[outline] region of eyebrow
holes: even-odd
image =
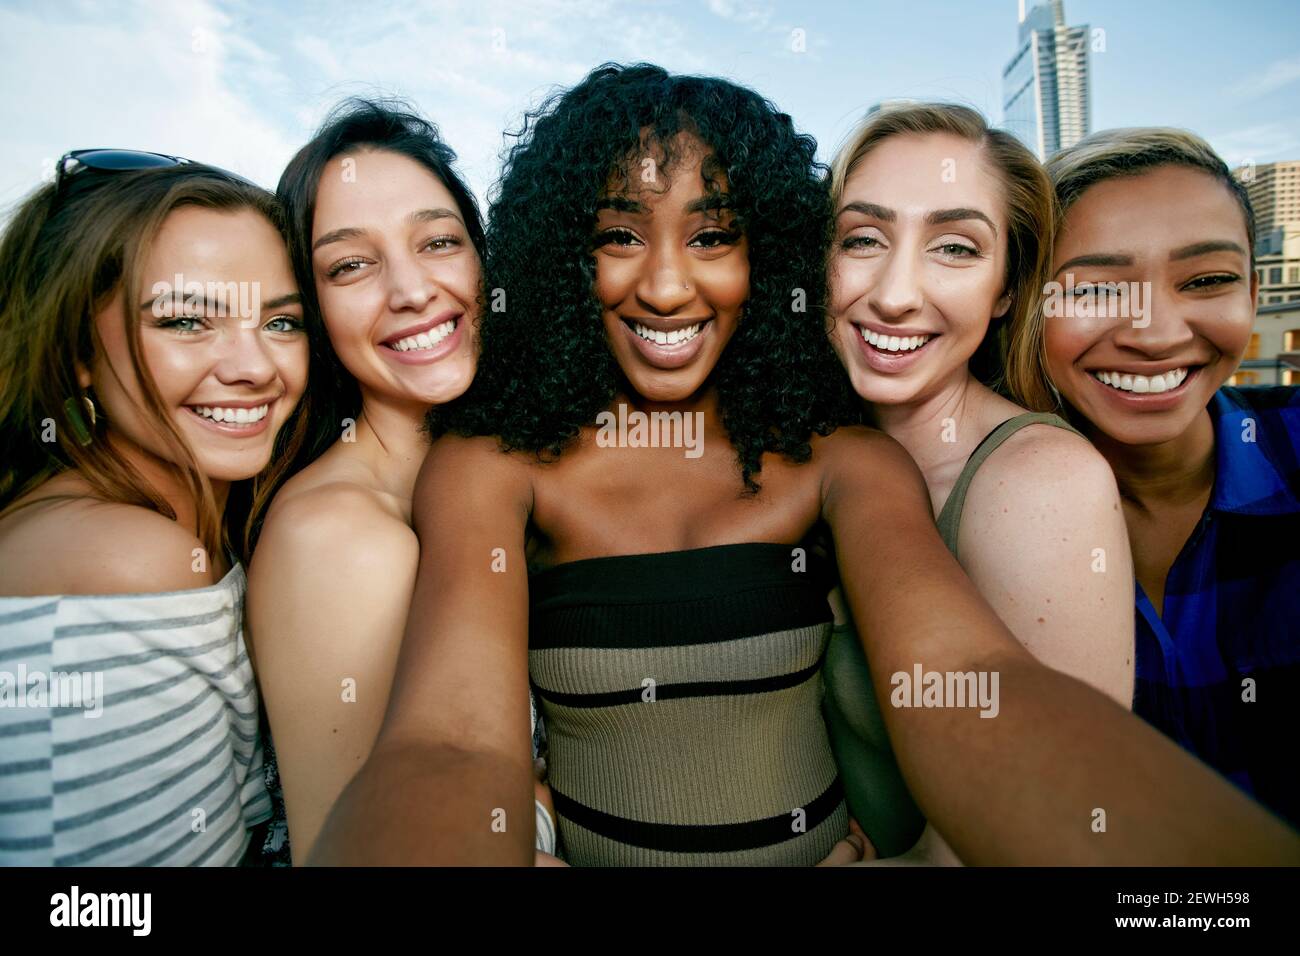
[[[1239,244],[1233,241],[1225,240],[1208,240],[1187,245],[1174,250],[1170,253],[1169,261],[1179,261],[1214,252],[1231,252],[1246,257],[1246,250]]]
[[[928,224],[935,225],[961,221],[980,220],[987,224],[996,236],[998,232],[997,227],[989,216],[977,209],[965,207],[933,211],[927,215],[925,220]]]
[[[1114,253],[1108,254],[1094,253],[1075,257],[1062,264],[1054,274],[1054,277],[1072,266],[1083,266],[1106,267],[1131,266],[1135,260],[1131,254],[1123,253]]]
[[[691,201],[684,206],[684,210],[687,214],[700,212],[735,208],[729,193],[715,192]],[[646,214],[649,210],[643,203],[624,196],[609,196],[598,199],[595,210],[609,209],[636,214]]]
[[[406,219],[412,223],[425,223],[447,218],[453,218],[463,223],[459,214],[453,210],[443,207],[437,207],[413,211]],[[357,227],[344,227],[332,231],[323,235],[313,243],[312,248],[313,253],[320,248],[329,244],[363,236],[365,231]]]
[[[935,225],[968,220],[979,220],[985,222],[993,231],[996,237],[998,231],[996,226],[988,215],[976,209],[967,207],[931,211],[925,218],[926,224]],[[875,203],[860,201],[856,201],[847,204],[839,210],[837,217],[848,212],[855,212],[887,222],[894,222],[898,216],[895,211]]]
[[[860,201],[856,201],[847,204],[838,211],[837,217],[848,212],[855,212],[888,222],[894,222],[897,214],[892,210],[874,203]]]
[[[1230,252],[1246,257],[1246,251],[1239,243],[1228,240],[1207,240],[1180,247],[1170,252],[1169,262],[1180,261],[1215,252]],[[1078,256],[1067,261],[1056,271],[1055,276],[1073,266],[1117,267],[1134,265],[1135,257],[1128,253],[1094,253]]]
[[[152,310],[157,302],[189,303],[203,306],[205,312],[221,312],[228,307],[209,298],[196,298],[186,295],[182,292],[178,291],[171,296],[160,296],[146,301],[140,305],[140,310]],[[263,311],[301,303],[302,299],[301,293],[293,292],[278,296],[259,305]]]

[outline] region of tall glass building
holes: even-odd
[[[1003,127],[1018,137],[1043,160],[1087,135],[1091,127],[1089,78],[1089,25],[1066,26],[1062,0],[1050,0],[1036,4],[1026,16],[1022,0],[1017,51],[1003,70]]]

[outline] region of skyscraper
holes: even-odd
[[[1066,26],[1062,0],[1047,0],[1036,5],[1025,15],[1025,0],[1020,0],[1019,40],[1017,51],[1003,70],[1003,126],[1019,138],[1043,160],[1087,135],[1091,127],[1088,25]]]

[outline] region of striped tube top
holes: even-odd
[[[847,832],[849,819],[823,719],[821,664],[832,626],[827,565],[794,545],[751,543],[672,552],[596,558],[570,562],[531,575],[529,676],[545,717],[549,746],[548,767],[564,858],[573,865],[809,865],[820,862]]]
[[[0,598],[0,866],[235,865],[249,843],[248,828],[270,817],[272,807],[263,780],[257,692],[242,635],[245,575],[237,564],[218,585],[168,593]]]

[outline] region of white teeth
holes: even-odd
[[[1091,373],[1101,382],[1116,389],[1140,394],[1149,393],[1162,393],[1179,387],[1189,374],[1189,369],[1184,367],[1171,370],[1167,372],[1148,377],[1143,375],[1123,373],[1116,371],[1095,371]]]
[[[925,344],[932,336],[924,335],[905,337],[881,335],[864,327],[859,327],[860,333],[866,342],[874,347],[883,351],[895,352],[915,350]]]
[[[632,326],[637,335],[660,346],[670,346],[679,344],[692,340],[701,329],[702,322],[687,327],[669,332],[658,331],[634,322]]]
[[[392,344],[392,348],[399,351],[429,349],[436,346],[455,330],[456,320],[452,319],[424,332],[419,333],[400,339]]]
[[[269,405],[261,405],[252,408],[244,407],[237,408],[216,406],[190,406],[203,417],[227,424],[244,425],[252,425],[262,420],[268,413]]]

